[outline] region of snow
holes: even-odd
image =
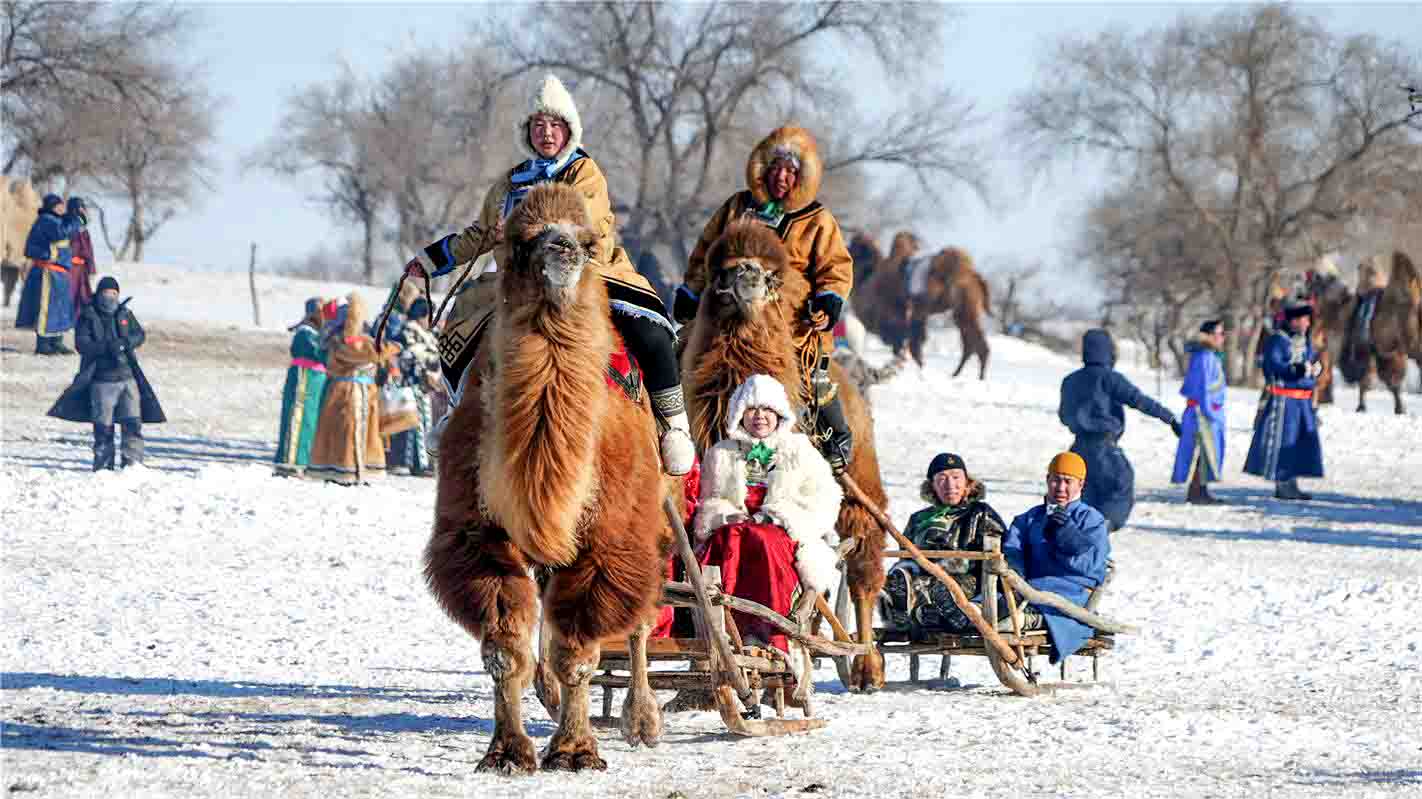
[[[13,308],[0,317],[0,525],[3,529],[3,647],[0,651],[0,769],[8,792],[47,797],[624,795],[671,797],[1034,795],[1073,796],[1406,796],[1422,790],[1422,743],[1414,732],[1422,694],[1422,639],[1414,604],[1422,589],[1421,397],[1409,395],[1410,415],[1396,418],[1380,392],[1366,416],[1333,406],[1321,414],[1328,478],[1306,484],[1319,498],[1308,505],[1275,502],[1269,485],[1239,473],[1254,411],[1254,391],[1231,391],[1224,507],[1191,508],[1168,482],[1174,439],[1167,426],[1133,413],[1123,443],[1137,470],[1138,502],[1130,527],[1112,537],[1119,573],[1102,611],[1143,628],[1102,661],[1102,682],[1030,701],[1007,694],[980,659],[954,660],[959,687],[908,685],[906,659],[889,660],[890,687],[876,695],[845,695],[828,663],[815,674],[824,730],[778,739],[732,740],[709,712],[670,716],[659,748],[632,750],[610,729],[598,733],[607,773],[500,778],[473,772],[492,731],[492,688],[475,642],[443,616],[422,584],[419,561],[432,508],[433,482],[400,477],[358,491],[269,476],[287,335],[251,326],[245,277],[123,265],[119,277],[152,338],[139,355],[173,421],[149,429],[150,468],[91,475],[87,429],[43,417],[78,361],[32,357],[32,338],[12,330]],[[877,441],[896,520],[916,509],[921,469],[937,450],[957,451],[990,488],[989,500],[1007,517],[1035,503],[1046,459],[1070,440],[1055,418],[1056,388],[1074,360],[1004,336],[994,338],[989,380],[949,379],[958,347],[952,330],[935,332],[928,364],[873,390]],[[337,287],[271,278],[264,290],[264,322],[294,322],[305,295],[337,293]],[[524,702],[529,731],[541,747],[554,728],[529,691]],[[1089,681],[1089,663],[1074,659],[1069,678]],[[1128,371],[1140,387],[1154,392],[1154,374]],[[1162,399],[1180,408],[1171,380]],[[871,359],[888,358],[874,341]]]

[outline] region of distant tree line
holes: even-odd
[[[197,28],[196,17],[178,5],[150,3],[81,3],[5,0],[0,6],[0,114],[5,119],[0,140],[0,174],[27,177],[44,190],[84,190],[99,213],[103,237],[118,259],[141,259],[147,244],[165,224],[191,206],[209,182],[217,107],[200,70],[173,56],[181,53]],[[122,203],[129,212],[127,221],[117,225],[118,241],[111,237],[105,204],[93,195]]]
[[[485,8],[458,47],[401,55],[382,73],[364,78],[348,67],[289,96],[281,125],[245,162],[290,178],[352,227],[361,275],[369,283],[389,278],[416,247],[472,221],[488,187],[522,157],[513,133],[535,84],[550,70],[568,83],[580,107],[586,145],[607,172],[625,247],[644,265],[661,262],[648,276],[663,287],[673,282],[709,215],[732,191],[743,188],[745,160],[752,146],[774,126],[793,120],[814,130],[828,171],[822,197],[844,222],[876,226],[909,217],[924,198],[943,200],[949,189],[964,186],[985,197],[988,179],[980,146],[970,139],[979,120],[938,74],[931,74],[918,54],[941,45],[945,15],[940,7],[860,3],[762,4],[715,2],[691,5],[612,3]],[[875,115],[849,92],[856,76],[813,63],[815,44],[853,53],[856,68],[872,64],[902,84],[918,87]],[[874,180],[873,169],[889,169],[899,177],[890,187]]]
[[[1183,367],[1182,339],[1203,318],[1221,316],[1235,332],[1226,360],[1233,380],[1251,379],[1258,331],[1266,324],[1269,296],[1324,253],[1380,249],[1402,239],[1422,215],[1422,113],[1411,109],[1402,86],[1422,80],[1418,43],[1331,32],[1297,5],[1236,6],[1207,16],[1185,14],[1163,28],[1137,33],[1115,30],[1059,39],[1043,60],[1038,84],[1015,101],[1014,124],[1029,156],[1046,165],[1083,151],[1109,159],[1111,188],[1084,203],[1079,253],[1110,294],[1106,317],[1123,326],[1160,358],[1168,352]]]

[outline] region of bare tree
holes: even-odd
[[[478,33],[512,60],[505,78],[549,68],[574,81],[599,128],[589,139],[599,159],[607,162],[616,198],[630,207],[627,232],[646,245],[666,246],[672,263],[685,263],[691,243],[730,186],[740,185],[745,152],[770,127],[784,120],[787,107],[798,114],[835,107],[837,127],[815,131],[829,152],[827,167],[840,171],[867,164],[899,164],[929,186],[940,180],[964,180],[981,189],[980,161],[950,156],[968,118],[961,103],[947,103],[948,113],[898,112],[886,120],[863,121],[848,112],[842,96],[809,65],[809,47],[822,41],[857,50],[898,77],[931,82],[917,71],[917,53],[937,45],[942,8],[911,4],[833,3],[789,4],[713,2],[694,5],[607,2],[581,7],[578,25],[565,25],[564,7],[556,5],[488,21]]]
[[[171,72],[163,67],[163,52],[181,41],[193,29],[194,19],[189,11],[175,4],[138,3],[81,5],[43,0],[5,0],[0,6],[0,115],[6,120],[3,137],[3,175],[24,170],[43,183],[59,175],[82,173],[82,166],[66,162],[65,148],[60,146],[66,123],[77,119],[76,107],[121,101],[160,102],[170,91]]]
[[[1044,82],[1018,98],[1014,113],[1036,160],[1046,162],[1083,149],[1110,155],[1120,180],[1160,185],[1170,196],[1170,207],[1187,211],[1192,245],[1213,268],[1208,300],[1236,331],[1261,325],[1268,289],[1287,270],[1333,248],[1350,222],[1377,205],[1390,189],[1380,177],[1416,169],[1422,157],[1417,119],[1395,87],[1417,71],[1417,57],[1403,46],[1369,37],[1334,35],[1294,6],[1267,5],[1233,8],[1208,17],[1182,17],[1167,27],[1133,36],[1118,30],[1089,38],[1063,39],[1043,63]],[[1252,346],[1253,336],[1235,336],[1228,356],[1238,375],[1248,373],[1252,352],[1234,358],[1233,342]]]
[[[159,101],[136,97],[121,99],[108,108],[97,104],[93,108],[107,125],[108,133],[95,143],[94,162],[87,168],[88,179],[101,193],[120,198],[128,206],[129,218],[116,259],[142,260],[147,244],[162,226],[198,201],[202,189],[209,188],[212,164],[208,151],[215,138],[215,104],[197,80],[174,78],[169,84],[171,88]]]
[[[339,220],[352,220],[361,226],[363,242],[361,256],[366,283],[375,283],[375,241],[380,215],[391,193],[378,159],[374,127],[370,118],[368,90],[347,65],[335,80],[311,85],[286,100],[286,109],[276,133],[244,160],[244,168],[261,168],[304,184],[311,173],[321,180],[321,192],[315,195]]]

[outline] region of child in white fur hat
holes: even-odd
[[[839,580],[832,545],[842,494],[828,464],[806,435],[793,431],[795,421],[784,386],[768,375],[753,375],[735,391],[725,423],[727,437],[706,452],[702,466],[700,502],[693,528],[701,564],[719,566],[725,592],[760,603],[783,615],[789,614],[796,588],[824,592]],[[746,642],[767,643],[788,652],[788,639],[759,618],[733,611],[734,620]]]

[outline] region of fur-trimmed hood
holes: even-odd
[[[754,439],[741,425],[741,419],[747,409],[754,407],[763,407],[772,409],[780,416],[780,421],[776,431],[766,439],[768,446],[772,446],[793,428],[795,420],[785,387],[770,375],[758,374],[748,378],[733,394],[725,423],[725,431],[728,437],[739,440],[754,443]]]
[[[563,119],[569,127],[569,137],[564,147],[555,157],[555,171],[563,166],[576,150],[582,146],[583,130],[579,113],[573,98],[562,82],[550,72],[545,77],[538,90],[531,99],[528,113],[518,124],[519,144],[523,152],[531,158],[542,158],[531,145],[529,125],[532,116],[539,113],[546,113]]]
[[[758,205],[763,205],[770,200],[764,180],[771,163],[778,154],[788,154],[798,159],[800,166],[796,186],[782,204],[786,213],[793,213],[810,205],[816,199],[823,176],[823,166],[814,137],[808,130],[795,126],[783,126],[773,131],[754,148],[748,159],[746,170],[747,187]]]

